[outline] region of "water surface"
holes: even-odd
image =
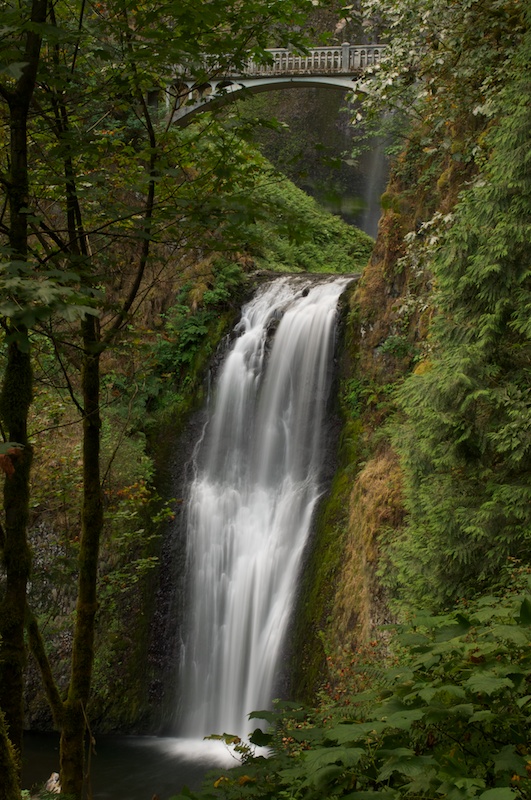
[[[150,800],[156,794],[160,800],[166,800],[180,792],[185,785],[192,789],[199,789],[207,772],[238,764],[221,744],[210,748],[207,743],[169,738],[125,736],[98,736],[94,755],[91,759],[91,782],[94,800]],[[25,739],[25,748],[23,770],[23,787],[33,789],[40,788],[53,772],[59,770],[59,737],[55,734],[27,733]]]

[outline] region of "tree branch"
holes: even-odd
[[[39,667],[46,695],[51,709],[55,724],[61,729],[63,723],[64,705],[52,672],[50,663],[45,648],[43,640],[35,615],[27,605],[26,612],[26,628],[28,635],[30,649]]]
[[[137,94],[142,110],[150,147],[149,170],[150,179],[144,214],[142,229],[142,245],[139,263],[134,282],[128,295],[114,322],[107,331],[104,340],[105,347],[109,344],[122,326],[134,302],[142,283],[150,251],[155,203],[155,183],[157,160],[157,140],[147,102],[141,89],[137,87]],[[131,58],[131,67],[133,74],[136,78],[136,66],[133,58]],[[127,40],[128,49],[131,50],[130,34]]]
[[[51,338],[55,354],[66,382],[66,387],[73,403],[83,418],[84,411],[82,406],[77,399],[74,393],[73,387],[59,351],[56,340],[52,335]]]

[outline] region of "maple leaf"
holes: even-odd
[[[13,476],[15,469],[12,461],[9,454],[0,454],[0,468],[9,478]]]
[[[21,447],[11,447],[4,453],[0,453],[0,470],[9,478],[13,477],[15,470],[15,466],[13,462],[21,455]]]

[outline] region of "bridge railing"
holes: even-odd
[[[299,54],[284,48],[273,48],[265,51],[271,55],[271,60],[266,63],[259,63],[249,59],[241,70],[224,65],[217,59],[207,55],[203,56],[203,67],[212,72],[217,72],[217,78],[277,76],[347,74],[361,71],[378,64],[385,49],[385,45],[353,45],[345,43],[335,47],[317,47],[309,49],[308,54]]]
[[[342,74],[362,70],[379,63],[382,54],[385,49],[385,45],[351,45],[347,43],[339,46],[331,47],[319,47],[311,48],[305,55],[292,52],[286,49],[278,48],[268,50],[273,60],[269,63],[257,63],[251,60],[247,63],[244,74],[250,76],[285,75],[292,74],[296,75],[305,73],[320,74]]]

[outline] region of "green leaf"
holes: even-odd
[[[524,706],[528,704],[531,699],[531,695],[527,695],[523,697],[522,697],[517,700],[517,705],[519,708],[523,708]]]
[[[414,778],[426,773],[428,769],[436,763],[435,759],[431,756],[427,755],[416,755],[414,751],[408,748],[402,747],[398,747],[391,750],[379,750],[377,755],[382,756],[389,755],[378,773],[378,780],[383,781],[388,780],[395,771],[400,774],[410,778]]]
[[[470,717],[469,722],[482,722],[490,720],[498,717],[495,713],[489,709],[484,709],[477,712]]]
[[[270,723],[277,723],[279,718],[279,713],[275,711],[262,710],[264,711],[254,711],[249,714],[249,719],[257,719],[264,720]]]
[[[497,787],[486,791],[479,795],[479,800],[510,800],[518,795],[517,794],[516,791],[509,787]]]
[[[398,638],[400,642],[403,646],[412,647],[423,645],[427,645],[431,643],[431,640],[424,634],[415,631],[410,633],[405,634],[401,634]]]
[[[315,750],[311,750],[304,753],[304,760],[310,769],[318,769],[328,765],[340,763],[346,766],[356,766],[362,757],[366,754],[365,750],[358,748],[334,747],[328,748],[320,748]]]
[[[381,721],[374,721],[367,723],[356,723],[352,724],[344,723],[336,726],[327,731],[329,737],[341,743],[358,742],[365,739],[377,736],[389,728],[389,723]]]
[[[525,646],[529,640],[528,632],[522,629],[522,627],[518,625],[509,625],[499,624],[492,627],[492,635],[498,639],[520,646]]]
[[[527,760],[515,751],[514,745],[506,745],[497,753],[493,755],[493,760],[496,773],[505,772],[510,772],[511,774],[526,775],[526,769]]]
[[[472,691],[489,695],[489,696],[498,692],[506,688],[514,688],[514,683],[507,678],[501,678],[486,672],[484,673],[475,673],[463,684],[466,686]]]
[[[248,739],[253,744],[259,747],[268,747],[272,742],[273,738],[272,734],[263,732],[260,728],[256,728]]]
[[[440,696],[448,698],[464,699],[466,696],[466,691],[460,686],[453,684],[444,684],[439,686],[429,687],[427,689],[419,691],[419,696],[426,700],[426,702],[430,702],[434,696]]]
[[[455,624],[449,625],[444,627],[438,631],[435,637],[435,642],[440,643],[447,642],[458,637],[465,635],[468,631],[470,627],[470,622],[460,615],[459,621]]]
[[[425,709],[417,708],[419,709],[406,710],[397,712],[387,717],[387,724],[391,727],[403,730],[410,730],[413,724],[424,717],[425,713]]]
[[[310,774],[307,779],[303,784],[307,786],[314,786],[319,790],[323,791],[328,790],[335,779],[342,775],[345,767],[332,764],[331,765],[325,766]]]

